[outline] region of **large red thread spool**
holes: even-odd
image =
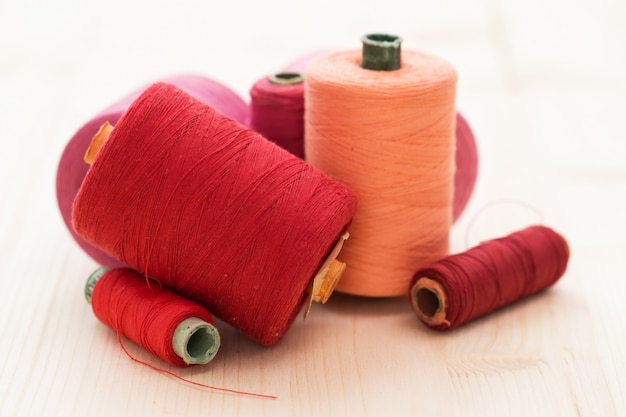
[[[87,281],[85,288],[86,299],[92,306],[93,312],[99,320],[118,333],[118,336],[124,336],[143,347],[156,356],[175,366],[185,366],[195,364],[206,364],[214,358],[220,346],[220,336],[213,324],[213,319],[206,309],[196,303],[185,299],[154,282],[150,285],[146,278],[130,268],[100,268],[91,275]]]
[[[58,205],[63,219],[67,228],[76,242],[87,254],[101,265],[112,266],[121,266],[120,262],[87,242],[76,234],[71,224],[71,213],[73,201],[87,172],[89,166],[84,162],[83,158],[86,150],[93,137],[104,122],[116,123],[127,108],[147,87],[142,87],[102,111],[82,126],[67,143],[58,164],[56,180],[56,191]],[[187,74],[168,77],[164,81],[175,85],[206,104],[215,108],[229,117],[242,123],[248,119],[248,106],[236,93],[221,83],[200,75]]]
[[[94,245],[189,299],[197,301],[214,314],[263,345],[273,345],[284,335],[310,293],[313,300],[325,302],[346,265],[334,260],[356,209],[356,196],[349,188],[243,126],[171,85],[159,82],[145,91],[124,114],[99,150],[75,200],[73,212],[73,225],[78,234]]]
[[[415,274],[409,293],[411,304],[418,317],[428,326],[437,330],[449,330],[534,294],[554,284],[565,272],[569,256],[569,248],[565,239],[552,229],[542,226],[532,226],[498,239],[491,240],[460,254],[449,256],[422,269]]]

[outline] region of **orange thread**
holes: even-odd
[[[342,253],[349,267],[337,287],[339,291],[357,295],[374,296],[394,296],[405,295],[415,270],[447,255],[449,251],[449,231],[451,223],[454,170],[454,145],[456,72],[446,61],[433,56],[412,51],[402,51],[402,67],[395,71],[374,71],[361,68],[361,50],[331,53],[312,62],[308,68],[306,85],[305,154],[308,161],[329,175],[349,185],[358,194],[359,206],[350,230],[351,236]]]

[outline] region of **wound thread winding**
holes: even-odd
[[[250,106],[250,127],[278,145],[300,158],[304,158],[304,145],[303,141],[304,129],[304,82],[288,85],[273,84],[267,76],[257,81],[250,90],[251,101]]]
[[[161,286],[156,282],[149,283],[146,278],[130,268],[116,268],[108,271],[101,276],[94,288],[91,297],[92,309],[97,318],[120,335],[126,337],[168,363],[178,366],[189,365],[174,351],[172,341],[177,326],[186,319],[193,318],[198,318],[212,325],[213,320],[208,311],[196,303],[192,302]]]
[[[312,62],[307,69],[305,124],[305,154],[308,161],[331,176],[349,185],[359,196],[359,208],[350,230],[351,238],[346,244],[343,254],[349,266],[337,289],[346,293],[369,296],[396,296],[405,294],[415,270],[448,254],[448,237],[451,222],[454,168],[454,146],[456,72],[450,64],[433,56],[412,51],[403,51],[402,67],[395,71],[374,71],[361,68],[361,52],[357,50],[329,54]]]
[[[419,318],[431,328],[439,330],[449,330],[534,294],[554,284],[565,272],[569,256],[569,248],[565,239],[552,229],[542,226],[531,226],[502,238],[491,240],[460,254],[449,256],[420,270],[415,274],[409,294],[412,306]]]
[[[87,242],[76,233],[71,224],[72,205],[89,167],[83,160],[84,153],[94,135],[103,123],[107,121],[115,125],[130,105],[141,93],[148,86],[144,86],[113,104],[85,123],[68,142],[59,161],[56,177],[56,193],[59,209],[68,230],[79,246],[92,258],[101,265],[110,266],[122,266],[119,261]],[[214,107],[227,116],[244,124],[249,115],[248,106],[235,92],[218,82],[200,75],[187,74],[168,77],[164,81],[175,85],[206,104]]]

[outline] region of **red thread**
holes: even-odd
[[[304,157],[304,82],[291,85],[281,85],[272,83],[268,77],[264,77],[256,82],[250,91],[251,100],[250,105],[250,127],[283,148],[300,158]]]
[[[187,318],[194,317],[202,319],[208,323],[213,323],[212,317],[204,308],[175,294],[156,283],[149,285],[145,278],[130,268],[116,268],[106,272],[100,277],[91,294],[92,309],[100,321],[116,331],[118,342],[126,355],[135,362],[193,385],[208,389],[241,395],[273,399],[277,396],[254,393],[202,384],[182,377],[172,372],[133,357],[122,342],[122,336],[128,338],[162,359],[176,366],[186,366],[185,362],[174,353],[171,342],[173,334],[178,324]]]
[[[140,345],[153,354],[171,364],[178,366],[188,366],[174,351],[172,345],[173,336],[176,328],[183,320],[194,317],[201,319],[208,323],[213,323],[212,317],[203,307],[180,296],[173,292],[161,287],[156,282],[149,285],[145,278],[135,271],[128,268],[116,268],[108,271],[100,278],[94,288],[91,300],[94,313],[98,319],[121,335]]]
[[[505,237],[486,242],[463,253],[447,257],[418,271],[413,278],[410,294],[411,303],[416,313],[429,327],[439,330],[448,330],[529,296],[554,284],[565,272],[569,256],[569,248],[565,239],[550,228],[539,226],[532,226]]]
[[[189,384],[203,388],[213,390],[240,395],[262,398],[269,399],[275,399],[279,397],[273,395],[254,393],[250,392],[220,387],[204,384],[184,378],[172,372],[155,366],[135,358],[128,352],[121,342],[118,333],[118,340],[127,356],[133,361],[159,372],[173,377]]]
[[[110,266],[122,266],[119,262],[106,253],[84,241],[74,230],[71,224],[71,216],[72,204],[89,167],[83,160],[84,154],[91,140],[103,123],[107,121],[115,125],[128,106],[146,89],[146,85],[115,103],[84,124],[68,142],[59,161],[56,179],[56,193],[59,209],[66,225],[73,238],[84,251],[101,265]],[[236,93],[220,83],[200,75],[185,74],[166,78],[165,81],[175,85],[207,104],[213,106],[229,117],[244,123],[248,117],[248,106]]]
[[[160,83],[151,87],[135,101],[121,119],[96,157],[74,202],[73,223],[75,230],[89,242],[189,299],[196,300],[214,314],[263,345],[272,345],[282,337],[302,307],[308,286],[320,266],[348,226],[356,209],[356,196],[348,187],[332,179],[310,165],[171,85]]]

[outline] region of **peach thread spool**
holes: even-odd
[[[305,141],[306,160],[329,175],[347,184],[358,194],[359,206],[350,229],[351,239],[345,245],[343,253],[349,266],[336,290],[349,294],[378,297],[405,295],[415,270],[449,254],[449,231],[451,226],[455,146],[455,96],[457,75],[453,66],[438,57],[415,51],[401,51],[401,37],[384,34],[371,34],[362,37],[363,51],[354,50],[331,53],[317,59],[309,65],[306,78]]]

